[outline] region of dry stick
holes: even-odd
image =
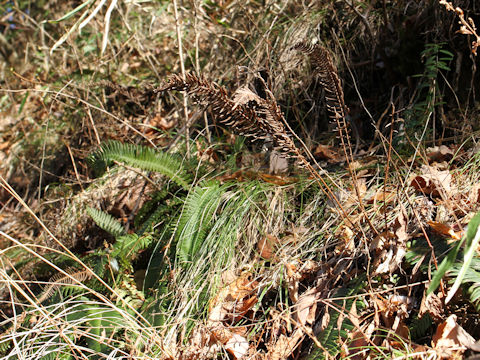
[[[79,174],[77,168],[73,154],[70,147],[64,139],[63,142],[68,151],[70,157],[74,170],[75,175],[82,191],[84,190]]]
[[[198,15],[201,10],[202,2],[195,0],[194,3],[194,22],[195,44],[195,61],[196,73],[200,74],[199,48],[199,42],[200,34],[198,30]],[[207,141],[210,146],[211,143],[211,136],[208,124],[208,120],[207,113],[203,112],[204,123]]]
[[[185,82],[186,79],[186,75],[184,62],[182,42],[181,31],[180,27],[178,11],[177,6],[177,0],[172,0],[173,2],[174,10],[175,24],[177,36],[179,56],[180,63],[181,69],[182,77]],[[183,107],[186,127],[185,125],[186,148],[187,158],[191,157],[190,156],[190,148],[189,139],[190,133],[189,128],[190,122],[189,124],[188,110],[187,105],[188,107],[187,95],[185,92],[183,95]]]
[[[394,121],[395,107],[392,101],[391,103],[392,110],[391,115],[391,120],[390,127],[391,127],[389,136],[388,149],[387,156],[387,160],[385,168],[385,172],[384,185],[383,184],[384,191],[383,196],[384,206],[386,206],[386,189],[388,181],[390,167],[392,147],[393,147],[393,133]],[[388,220],[387,217],[387,213],[385,210],[384,214],[385,222],[385,233],[387,233]]]
[[[92,126],[96,141],[97,141],[98,145],[102,144],[101,143],[100,137],[94,121],[93,117],[91,113],[91,110],[89,106],[87,106],[87,114]]]

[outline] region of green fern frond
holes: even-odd
[[[88,207],[87,212],[88,214],[99,227],[115,237],[121,236],[125,234],[125,230],[121,224],[112,216],[100,210],[94,208]]]
[[[169,195],[168,189],[163,189],[153,195],[151,200],[147,201],[137,213],[134,222],[136,233],[140,235],[147,231],[155,224],[161,221],[166,223],[171,218],[171,214],[182,204],[183,204],[186,196],[176,197],[167,197]]]
[[[433,322],[429,314],[425,313],[421,318],[415,318],[409,326],[410,335],[411,335],[411,340],[416,341],[426,336],[428,331],[432,328],[433,324]]]
[[[180,159],[173,155],[157,151],[151,148],[143,146],[131,144],[124,144],[117,141],[109,141],[102,145],[100,149],[95,152],[90,156],[89,161],[92,166],[97,169],[105,168],[111,161],[116,161],[145,170],[157,172],[163,174],[182,187],[187,189],[191,181],[190,177],[185,170]]]
[[[339,329],[338,324],[341,313],[337,309],[345,309],[344,311],[348,313],[352,307],[355,300],[354,298],[349,298],[346,300],[334,300],[335,308],[330,308],[329,312],[330,318],[329,322],[326,328],[318,334],[317,338],[318,340],[328,352],[328,354],[334,358],[340,353],[341,348],[340,339],[344,339],[347,338],[348,332],[355,328],[347,317],[343,322],[342,321]],[[355,279],[350,283],[348,287],[344,287],[338,290],[334,297],[350,297],[359,293],[365,287],[365,281],[363,277]],[[315,348],[306,359],[309,360],[324,359],[327,355],[323,349]],[[357,309],[360,309],[364,307],[362,302],[356,301]]]
[[[118,237],[113,247],[112,256],[121,258],[122,259],[130,258],[137,254],[141,250],[145,249],[152,243],[153,239],[151,236],[140,236],[134,233],[132,234],[128,234]]]
[[[166,187],[150,195],[150,199],[146,201],[138,211],[135,216],[134,220],[134,224],[135,228],[140,228],[159,205],[165,203],[168,195],[169,195],[169,189]]]
[[[184,208],[180,218],[176,232],[177,246],[177,253],[178,259],[182,262],[191,262],[204,240],[208,230],[225,188],[219,185],[218,182],[210,182],[198,186],[193,189],[186,198]]]

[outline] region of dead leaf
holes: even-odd
[[[311,260],[307,260],[302,264],[298,262],[287,263],[285,264],[287,285],[288,286],[289,296],[293,303],[298,303],[298,296],[299,282],[304,279],[311,274],[317,271],[319,267],[317,263]]]
[[[455,232],[452,227],[446,224],[439,222],[429,221],[428,223],[432,228],[435,232],[441,235],[448,236],[455,240],[460,240],[461,238],[461,232]]]
[[[423,165],[421,168],[423,175],[418,175],[414,176],[410,182],[411,186],[424,194],[430,195],[438,197],[440,194],[444,194],[449,198],[453,193],[452,176],[448,170],[439,171],[436,167]]]
[[[234,358],[235,359],[240,359],[246,356],[248,352],[249,348],[249,344],[246,338],[237,334],[233,334],[233,335],[227,342],[224,347]]]
[[[441,293],[438,295],[432,293],[427,296],[423,296],[419,312],[419,317],[423,317],[427,312],[433,320],[437,323],[442,322],[445,317],[445,309],[444,300],[442,300],[443,296]]]
[[[265,236],[261,238],[257,244],[257,250],[262,258],[266,260],[272,260],[274,257],[275,247],[279,242],[278,238],[275,236],[268,234],[265,235]]]
[[[177,119],[173,118],[175,119],[168,121],[166,117],[162,116],[159,112],[149,121],[149,125],[153,127],[154,128],[160,129],[164,131],[167,131],[174,127],[177,123]]]
[[[376,328],[374,323],[372,321],[366,328],[362,329],[358,329],[349,334],[350,342],[347,344],[346,342],[342,348],[342,358],[346,358],[350,359],[357,360],[365,359],[368,351],[368,346],[371,345],[371,337]]]
[[[383,190],[379,190],[381,191],[378,191],[371,197],[366,200],[368,204],[374,204],[378,202],[381,202],[385,204],[388,204],[392,202],[396,199],[397,193],[392,192]]]
[[[336,246],[335,250],[338,254],[342,253],[346,250],[347,251],[351,251],[355,249],[354,234],[354,232],[348,226],[344,225],[343,225],[337,230],[336,235],[339,239],[340,240]]]
[[[308,325],[312,325],[315,319],[315,315],[319,293],[319,288],[312,288],[300,295],[298,302],[294,305],[295,312],[294,316],[296,321],[302,326]]]
[[[237,279],[222,289],[220,291],[213,299],[210,304],[209,309],[210,312],[209,317],[209,322],[218,322],[226,320],[236,320],[237,318],[242,316],[251,309],[258,299],[257,298],[255,292],[259,282],[251,280],[251,273],[245,272]]]
[[[407,231],[407,221],[406,210],[402,207],[400,212],[393,224],[393,232],[395,237],[385,244],[379,256],[374,259],[374,274],[376,275],[389,272],[392,273],[400,266],[406,253],[406,242],[411,238]]]
[[[452,159],[454,155],[454,153],[451,149],[444,145],[439,145],[441,146],[437,146],[431,147],[426,149],[426,154],[430,162],[437,162],[448,161]]]
[[[268,174],[259,173],[259,178],[268,183],[271,183],[280,186],[282,186],[298,182],[298,179],[296,178],[283,176]]]
[[[475,344],[475,339],[469,334],[456,322],[458,316],[454,315],[450,315],[446,320],[437,327],[437,330],[432,339],[432,345],[436,350],[440,350],[445,356],[447,359],[455,353],[462,353]]]
[[[267,347],[269,351],[266,358],[270,360],[286,360],[289,356],[295,349],[298,345],[299,341],[303,338],[304,334],[301,329],[296,329],[292,335],[288,336],[281,334],[277,341],[273,344]]]
[[[340,155],[328,145],[319,144],[313,151],[313,155],[320,160],[326,160],[329,162],[339,162],[341,159]]]

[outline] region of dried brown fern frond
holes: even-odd
[[[197,75],[188,73],[185,79],[177,75],[172,75],[166,83],[159,87],[158,91],[166,91],[173,90],[186,91],[193,99],[197,103],[204,106],[209,106],[217,121],[230,127],[239,134],[257,140],[268,140],[273,142],[274,148],[289,157],[298,158],[302,156],[299,150],[289,136],[285,127],[283,115],[273,96],[266,100],[258,96],[247,88],[240,88],[230,97],[226,89]]]
[[[348,109],[345,103],[343,90],[337,69],[328,50],[318,44],[310,45],[300,42],[293,46],[294,49],[299,50],[306,54],[309,58],[314,68],[314,70],[326,92],[325,96],[328,110],[331,112],[331,119],[335,122],[340,140],[348,166],[348,170],[353,182],[355,191],[357,196],[360,209],[365,215],[368,223],[374,233],[379,234],[368,217],[364,208],[361,195],[357,183],[357,176],[355,170],[351,165],[351,161],[353,158],[352,148],[346,120]]]
[[[262,139],[272,141],[275,149],[285,155],[296,159],[301,166],[307,169],[318,182],[321,188],[330,200],[337,205],[346,221],[351,223],[343,208],[329,186],[318,172],[306,159],[290,137],[287,128],[302,144],[307,155],[315,162],[314,158],[305,145],[293,132],[289,127],[271,91],[266,91],[267,99],[261,98],[247,88],[240,88],[230,97],[224,88],[199,76],[192,74],[186,74],[185,79],[177,75],[170,76],[169,80],[156,90],[160,92],[174,90],[185,91],[199,104],[211,107],[212,112],[218,121],[230,127],[239,134],[250,137],[254,140]],[[352,227],[356,226],[352,222]]]
[[[40,303],[46,300],[55,294],[55,292],[63,286],[76,285],[90,279],[92,276],[92,272],[89,270],[80,270],[72,268],[65,270],[66,275],[63,273],[58,273],[53,276],[49,279],[49,285],[45,286],[42,292],[38,298],[38,300]]]
[[[338,115],[341,119],[345,119],[348,111],[344,101],[344,95],[337,69],[332,60],[332,57],[327,49],[317,44],[313,45],[309,45],[302,42],[295,45],[293,48],[306,54],[312,63],[314,70],[326,92],[326,97],[328,110],[333,114],[331,116],[334,121]]]
[[[351,156],[351,147],[349,134],[347,126],[346,118],[348,110],[344,100],[344,95],[337,69],[333,62],[329,51],[325,48],[317,44],[309,45],[302,42],[296,44],[293,48],[307,54],[314,68],[314,72],[318,77],[323,88],[324,86],[327,108],[331,114],[330,116],[336,126],[342,145],[350,150],[350,154],[345,154]]]

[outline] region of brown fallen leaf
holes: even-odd
[[[456,322],[457,316],[452,314],[442,323],[437,328],[437,330],[432,339],[432,346],[438,351],[443,358],[450,358],[454,356],[454,354],[461,354],[470,347],[475,344],[475,339],[469,334]]]
[[[311,260],[308,260],[303,263],[297,262],[285,263],[286,278],[288,289],[289,296],[293,303],[298,303],[298,296],[299,282],[318,270],[319,264]]]
[[[422,175],[417,175],[412,178],[410,182],[411,186],[424,194],[430,195],[438,197],[443,193],[446,197],[450,197],[454,192],[454,187],[452,183],[452,176],[448,170],[443,170],[441,171],[434,167],[424,165],[421,167]]]
[[[393,229],[394,238],[385,244],[379,255],[374,260],[374,274],[376,275],[389,272],[392,273],[399,267],[406,253],[406,242],[411,238],[407,231],[408,219],[406,211],[403,207],[392,225]]]
[[[157,113],[150,121],[149,125],[155,128],[160,129],[164,131],[167,131],[174,127],[177,123],[177,120],[175,119],[169,121],[164,117],[161,114]]]
[[[304,336],[303,330],[297,329],[289,336],[281,334],[277,341],[273,345],[267,346],[268,352],[265,359],[272,360],[284,360],[288,358],[298,345],[300,341]]]
[[[388,204],[394,201],[397,195],[397,193],[389,191],[379,190],[371,197],[365,200],[369,204],[374,204],[378,202],[382,202],[386,204]]]
[[[427,296],[426,297],[424,293],[419,312],[419,317],[423,317],[427,312],[433,320],[437,323],[444,320],[445,316],[445,307],[444,302],[442,299],[443,295],[439,294],[439,295],[432,293]]]
[[[319,144],[313,151],[313,155],[320,160],[326,160],[329,162],[339,162],[341,159],[340,155],[328,145]]]
[[[248,353],[249,347],[249,343],[246,338],[237,334],[233,334],[232,336],[227,342],[224,347],[233,357],[235,359],[241,359],[245,357]]]
[[[240,316],[242,316],[251,309],[258,299],[256,296],[255,291],[258,286],[258,282],[251,279],[251,273],[245,272],[234,281],[219,291],[219,293],[214,297],[209,306],[210,315],[209,316],[209,321],[216,322],[235,319]]]
[[[441,235],[448,236],[455,240],[460,240],[461,238],[461,232],[455,232],[454,229],[450,226],[446,224],[439,222],[429,221],[428,224],[435,232]]]
[[[261,238],[257,244],[257,250],[262,258],[266,260],[271,260],[274,258],[275,254],[275,248],[278,243],[279,243],[279,239],[275,236],[268,234],[265,235],[265,236]]]
[[[340,241],[338,243],[335,248],[335,251],[339,254],[344,252],[345,251],[349,252],[355,249],[355,242],[354,233],[351,229],[351,228],[345,225],[342,225],[337,231],[335,235],[339,238]]]
[[[444,145],[439,145],[441,146],[437,146],[431,147],[426,149],[426,154],[430,162],[437,162],[448,161],[452,159],[454,155],[454,154],[453,150]]]
[[[361,360],[367,358],[367,354],[369,350],[369,345],[371,345],[371,339],[372,335],[376,328],[374,323],[372,322],[367,326],[363,326],[363,329],[359,329],[354,331],[349,334],[350,341],[343,344],[342,347],[341,358],[346,358],[354,360]]]
[[[312,288],[301,294],[297,303],[295,304],[294,309],[295,312],[294,315],[295,320],[302,326],[308,325],[312,325],[315,319],[315,314],[318,300],[320,293],[318,288]]]

